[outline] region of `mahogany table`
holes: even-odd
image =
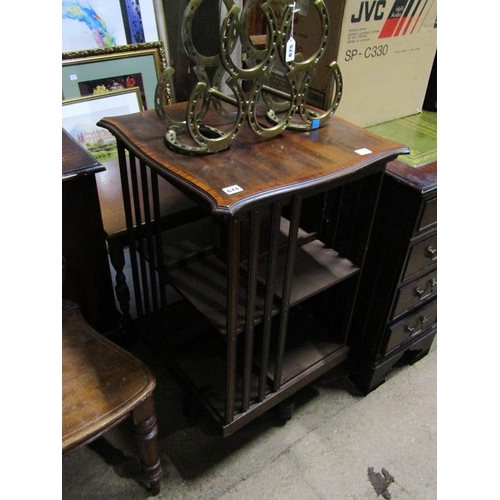
[[[100,334],[85,321],[78,306],[72,302],[63,300],[62,307],[62,451],[63,455],[79,448],[95,440],[126,419],[131,417],[141,462],[141,480],[147,483],[153,494],[158,494],[160,490],[160,479],[163,473],[158,451],[158,432],[153,393],[156,385],[155,376],[141,361]]]
[[[103,119],[97,124],[109,130],[117,139],[134,285],[139,316],[149,319],[145,332],[166,355],[182,381],[214,417],[226,437],[348,358],[347,336],[382,179],[387,162],[408,151],[407,146],[382,138],[334,116],[325,127],[308,132],[287,131],[265,142],[244,127],[227,151],[203,156],[182,155],[167,148],[164,141],[165,127],[152,110],[130,115]],[[161,229],[158,195],[160,185],[167,180],[204,209],[205,217],[167,231]],[[180,304],[167,304],[165,286],[172,285],[184,299]],[[182,119],[183,103],[170,107],[175,119]],[[132,229],[142,227],[140,238]],[[202,326],[195,325],[194,319],[202,318]]]

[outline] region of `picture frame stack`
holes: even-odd
[[[117,116],[155,108],[155,92],[157,83],[167,66],[164,44],[160,41],[62,53],[62,127],[101,162],[116,154],[110,144],[114,143],[112,137],[102,137],[108,132],[95,125],[103,116]],[[173,101],[171,89],[167,88],[167,100]]]

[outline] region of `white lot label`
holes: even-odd
[[[366,148],[363,148],[355,150],[355,154],[356,153],[360,155],[366,155],[372,153],[372,151]]]
[[[222,189],[225,193],[230,195],[233,194],[243,191],[243,190],[244,189],[237,185],[233,185],[233,186],[226,187]]]
[[[290,38],[287,43],[286,48],[286,54],[285,58],[286,62],[290,62],[295,60],[295,55],[296,43],[294,39]]]

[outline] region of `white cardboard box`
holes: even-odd
[[[319,63],[318,70],[312,81],[308,99],[311,104],[325,108],[331,83],[326,67],[334,60],[338,61],[343,77],[343,97],[335,115],[361,126],[365,127],[421,112],[427,86],[437,46],[437,0],[324,0],[329,12],[332,29],[328,46]],[[310,0],[307,16],[298,17],[294,27],[294,34],[298,47],[316,46],[315,38],[321,31],[319,16],[315,15]]]

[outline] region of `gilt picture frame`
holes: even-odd
[[[62,53],[62,92],[63,100],[75,99],[139,86],[143,105],[143,109],[154,109],[156,83],[167,66],[163,41],[159,41],[97,49]]]

